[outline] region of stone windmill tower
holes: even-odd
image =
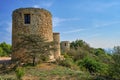
[[[52,16],[50,12],[44,9],[36,8],[21,8],[14,10],[12,16],[12,49],[14,52],[14,49],[18,46],[17,43],[20,42],[20,36],[17,35],[19,34],[23,34],[28,35],[32,34],[39,35],[42,37],[43,37],[49,42],[53,41],[57,41],[58,44],[54,45],[57,47],[57,51],[55,51],[55,52],[51,54],[50,59],[53,60],[58,59],[56,58],[60,57],[60,45],[59,34],[57,33],[53,33],[52,28]],[[19,50],[12,53],[12,59],[15,59],[16,58],[16,54],[25,53],[25,51],[24,50],[20,51]]]

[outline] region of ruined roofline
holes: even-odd
[[[61,33],[57,32],[53,32],[54,35],[59,35]]]
[[[71,42],[69,41],[60,41],[63,42]]]
[[[19,12],[25,10],[33,10],[44,11],[48,13],[50,13],[48,14],[52,16],[52,14],[47,10],[43,8],[36,8],[32,7],[28,7],[26,8],[19,8],[14,10],[13,13],[14,15],[15,12]]]

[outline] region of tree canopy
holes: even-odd
[[[0,44],[0,54],[1,58],[3,56],[10,56],[12,51],[11,46],[12,45],[5,43],[7,42],[3,42],[1,43]]]
[[[16,45],[18,45],[16,49],[14,50],[16,51],[21,49],[22,48],[27,49],[26,54],[21,55],[23,54],[17,54],[19,62],[20,60],[23,61],[25,63],[30,63],[32,59],[33,66],[34,65],[41,60],[43,61],[48,60],[49,54],[50,56],[50,51],[55,50],[54,46],[53,45],[54,43],[53,42],[49,42],[45,39],[42,37],[38,35],[33,35],[35,34],[28,35],[20,34],[21,40],[21,42]]]

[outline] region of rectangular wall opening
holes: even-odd
[[[24,23],[26,24],[30,24],[30,14],[24,14]]]

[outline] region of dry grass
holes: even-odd
[[[25,74],[22,79],[25,80],[86,80],[86,79],[88,80],[89,76],[89,74],[84,73],[81,71],[72,70],[69,68],[64,67],[56,65],[57,64],[48,63],[45,63],[38,65],[35,67],[33,67],[29,66],[25,67]],[[4,80],[4,79],[8,80],[6,79],[12,80],[16,80],[16,76],[14,70],[12,73],[0,75],[3,79]]]

